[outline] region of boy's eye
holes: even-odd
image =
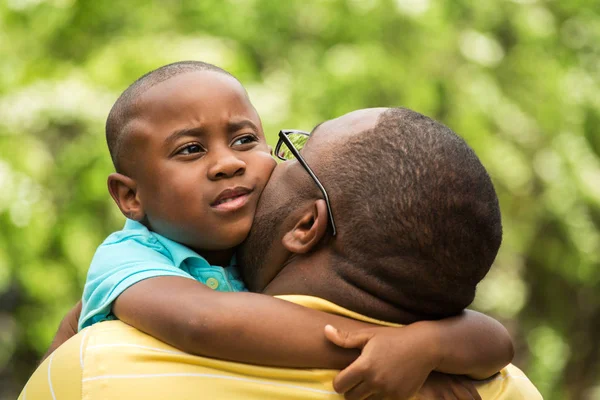
[[[179,150],[177,154],[187,155],[199,153],[203,151],[202,147],[200,145],[196,144],[191,144],[184,147],[180,150]]]
[[[232,146],[237,146],[244,145],[256,142],[259,141],[257,137],[253,135],[246,135],[236,139],[232,144]]]

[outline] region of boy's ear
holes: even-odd
[[[137,184],[133,179],[119,173],[111,173],[108,178],[108,188],[112,197],[124,216],[135,221],[140,221],[144,219],[145,213],[142,205],[137,195]]]
[[[327,231],[328,217],[327,207],[324,200],[320,199],[312,203],[310,208],[303,212],[297,220],[295,226],[283,236],[282,243],[287,250],[293,253],[307,253],[319,243]]]

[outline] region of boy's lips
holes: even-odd
[[[236,187],[234,188],[226,189],[220,193],[214,201],[209,205],[213,208],[220,211],[233,211],[237,210],[241,208],[247,203],[251,193],[253,192],[253,190],[245,187]]]

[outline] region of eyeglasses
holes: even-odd
[[[298,160],[299,162],[311,177],[323,195],[327,207],[329,220],[331,224],[333,237],[336,235],[336,228],[333,216],[329,197],[324,187],[299,152],[303,147],[310,136],[309,133],[297,130],[281,130],[279,133],[279,139],[275,149],[275,155],[280,159],[286,161],[294,158]]]

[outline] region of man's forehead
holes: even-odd
[[[351,112],[340,117],[326,121],[316,126],[311,133],[311,137],[307,143],[307,148],[311,142],[315,145],[321,146],[327,143],[337,142],[339,140],[345,140],[357,134],[373,128],[377,125],[380,115],[388,108],[370,108]]]

